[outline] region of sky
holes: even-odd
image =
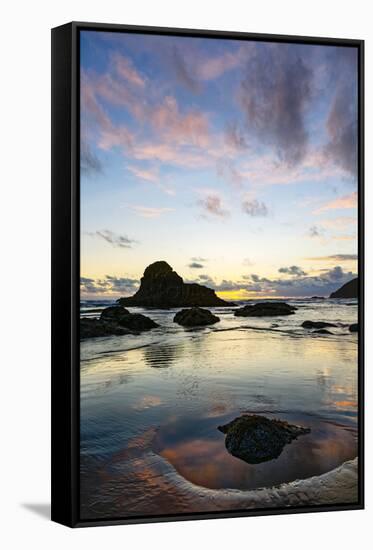
[[[219,296],[228,299],[327,296],[357,274],[357,48],[326,46],[88,31],[81,31],[81,295],[83,299],[115,298],[135,294],[145,267],[156,260],[165,260],[188,282],[198,282],[215,289]]]

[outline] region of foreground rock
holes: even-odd
[[[234,316],[253,317],[274,316],[278,316],[289,315],[293,314],[297,308],[288,304],[284,302],[260,302],[253,305],[247,305],[234,311]]]
[[[118,322],[121,318],[130,314],[130,312],[126,309],[125,308],[118,305],[119,306],[112,306],[108,307],[101,312],[100,319],[106,321],[113,321]]]
[[[271,460],[278,457],[281,453],[285,445],[290,443],[299,436],[310,433],[310,429],[290,424],[285,421],[274,419],[274,420],[258,415],[244,415],[235,419],[229,423],[218,428],[222,433],[226,434],[225,444],[228,451],[233,455],[251,464],[255,464]]]
[[[199,307],[231,306],[234,305],[221,299],[216,295],[214,290],[205,286],[195,283],[184,283],[183,279],[177,274],[167,262],[163,261],[157,261],[146,268],[142,277],[140,287],[134,296],[126,298],[119,298],[118,303],[123,306],[130,306],[151,307],[165,309],[175,307]]]
[[[118,322],[119,325],[127,328],[134,331],[146,331],[160,326],[150,318],[141,314],[131,314],[123,316]]]
[[[345,284],[336,291],[332,293],[331,292],[330,298],[358,298],[358,278],[356,278],[352,280]]]
[[[352,332],[358,332],[359,328],[359,327],[358,323],[354,323],[349,326],[349,331]]]
[[[327,327],[334,327],[338,326],[332,323],[320,321],[315,321],[307,320],[303,322],[301,326],[304,328],[309,329],[323,329]]]
[[[317,333],[320,334],[330,334],[328,335],[332,334],[329,330],[322,328],[323,329],[318,329],[313,331],[313,334]]]
[[[196,307],[189,309],[184,309],[178,312],[175,316],[173,320],[177,323],[183,326],[191,327],[198,326],[204,326],[214,324],[220,321],[220,318],[212,314],[209,310],[203,309]]]
[[[149,318],[141,314],[133,314],[121,306],[112,306],[103,310],[99,319],[95,318],[80,318],[80,339],[117,335],[134,334],[160,326]]]
[[[127,329],[118,325],[118,324],[110,322],[103,322],[99,319],[93,318],[80,318],[80,339],[118,335],[130,334],[132,332]]]

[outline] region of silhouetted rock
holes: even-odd
[[[322,334],[332,334],[331,332],[326,329],[322,328],[320,329],[314,330],[313,333]]]
[[[330,298],[358,298],[358,278],[355,278],[344,285],[330,295]]]
[[[140,287],[133,297],[119,298],[118,303],[123,306],[130,306],[151,307],[164,309],[176,307],[198,307],[231,306],[232,304],[217,297],[214,290],[202,285],[195,283],[184,283],[182,278],[177,274],[167,262],[163,261],[157,261],[146,268],[142,277]]]
[[[289,424],[285,421],[274,419],[274,420],[258,415],[244,415],[237,418],[225,425],[217,427],[221,432],[226,434],[225,445],[227,449],[232,455],[241,459],[251,464],[255,464],[271,460],[278,457],[281,453],[285,445],[290,443],[299,436],[309,433],[311,429]]]
[[[349,331],[352,332],[358,332],[359,328],[359,327],[358,323],[354,323],[349,326]]]
[[[125,327],[131,330],[138,331],[145,331],[160,326],[150,318],[141,314],[134,313],[132,314],[125,315],[118,319],[118,324],[123,327]]]
[[[103,320],[110,320],[118,322],[123,316],[126,316],[130,314],[128,310],[123,307],[118,305],[119,306],[111,306],[104,309],[101,313],[100,319]]]
[[[307,320],[303,322],[301,326],[304,328],[309,329],[320,329],[328,327],[334,327],[338,326],[330,322],[316,321]]]
[[[235,316],[251,317],[274,316],[278,316],[289,315],[293,314],[297,308],[288,304],[284,302],[260,302],[253,305],[247,305],[234,311]]]
[[[118,324],[111,322],[105,322],[95,318],[80,318],[80,339],[118,335],[131,334],[132,332],[125,328],[118,325]]]
[[[325,298],[326,297],[318,296],[312,296],[311,299],[316,300],[324,300]]]
[[[145,331],[160,326],[151,319],[141,314],[132,314],[127,310],[120,306],[111,306],[102,311],[99,319],[95,318],[80,318],[80,339],[117,335],[136,334],[142,331]]]
[[[189,309],[184,309],[178,312],[175,316],[173,320],[180,325],[189,327],[194,326],[203,326],[213,324],[220,321],[220,318],[212,314],[209,310],[203,309],[196,307]]]

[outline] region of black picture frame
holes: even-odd
[[[279,35],[110,24],[73,22],[52,29],[52,236],[52,437],[51,478],[52,520],[70,527],[75,527],[204,519],[242,517],[360,509],[364,508],[364,262],[364,40]],[[335,45],[356,47],[358,51],[358,231],[359,310],[358,371],[359,411],[358,415],[359,459],[359,498],[356,504],[328,506],[320,505],[297,508],[243,510],[208,513],[204,512],[168,515],[89,520],[81,520],[79,514],[79,305],[80,256],[79,134],[79,32],[90,30],[147,34],[295,43],[302,44]]]

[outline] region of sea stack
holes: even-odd
[[[352,298],[358,298],[358,278],[355,278],[344,285],[330,295],[330,298],[343,298],[347,299]]]
[[[157,261],[150,265],[146,268],[140,282],[140,287],[136,294],[131,297],[119,298],[118,303],[122,306],[129,306],[148,307],[164,309],[178,307],[218,307],[232,306],[232,304],[223,300],[216,295],[214,290],[205,286],[195,283],[184,283],[183,279],[177,274],[167,262],[163,261]]]

